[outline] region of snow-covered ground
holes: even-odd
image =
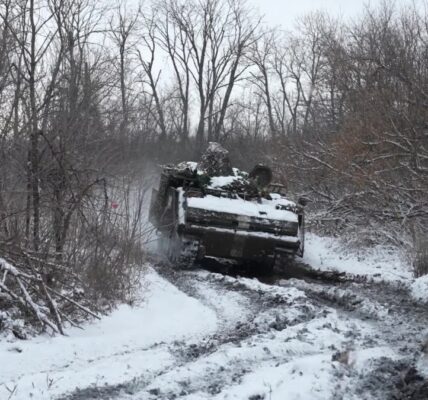
[[[414,281],[411,285],[411,291],[412,295],[417,301],[421,301],[427,303],[428,305],[428,275],[425,275],[414,280]]]
[[[76,388],[94,385],[118,384],[146,374],[150,376],[169,367],[173,361],[171,355],[162,344],[190,338],[198,340],[217,330],[217,319],[215,313],[196,299],[186,295],[149,268],[142,290],[145,301],[135,307],[123,305],[100,321],[89,324],[82,330],[75,328],[67,330],[67,336],[48,337],[42,336],[26,341],[16,341],[11,338],[0,342],[0,399],[8,399],[11,391],[15,391],[11,399],[47,399]]]
[[[428,303],[428,275],[414,279],[413,274],[412,267],[408,260],[398,249],[391,246],[378,246],[368,249],[364,248],[358,249],[348,249],[339,239],[323,237],[309,233],[306,237],[305,245],[306,247],[304,261],[312,267],[324,271],[335,271],[348,274],[364,276],[376,282],[398,282],[410,288],[410,292],[416,302]]]
[[[166,266],[149,266],[141,291],[142,302],[133,306],[122,305],[111,314],[80,329],[68,329],[65,337],[40,336],[26,341],[17,341],[13,336],[0,341],[0,399],[121,399],[218,399],[326,400],[331,399],[389,399],[410,366],[415,365],[423,376],[428,379],[428,361],[418,349],[427,332],[428,318],[426,308],[413,303],[408,288],[412,288],[414,297],[426,294],[427,278],[411,279],[411,270],[392,249],[380,248],[358,253],[352,252],[335,240],[308,235],[305,262],[317,268],[373,277],[366,283],[345,282],[341,284],[277,278],[274,282],[226,275],[202,270],[177,272]]]
[[[311,233],[307,233],[305,243],[305,252],[304,261],[313,267],[323,270],[333,270],[350,274],[366,276],[376,281],[410,281],[412,278],[412,272],[411,267],[401,253],[395,247],[381,246],[377,246],[369,249],[365,248],[357,249],[348,249],[338,238],[321,237]]]

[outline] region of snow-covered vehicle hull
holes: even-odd
[[[278,252],[293,254],[298,253],[301,246],[302,239],[301,234],[303,221],[299,224],[299,216],[290,211],[273,209],[271,204],[261,204],[256,201],[246,200],[239,198],[217,197],[213,195],[206,195],[201,198],[187,197],[183,194],[183,208],[184,220],[179,228],[183,234],[198,238],[200,255],[268,263],[272,261]],[[271,216],[272,211],[277,214],[276,218]],[[273,199],[265,201],[271,203]]]
[[[177,264],[188,265],[199,259],[206,257],[214,257],[261,264],[266,267],[272,267],[279,254],[303,256],[304,242],[304,218],[303,207],[288,200],[280,193],[248,189],[249,175],[233,168],[233,175],[225,177],[207,177],[198,168],[196,163],[183,163],[175,168],[163,168],[159,188],[153,191],[150,213],[150,220],[160,233],[163,250],[171,261]]]

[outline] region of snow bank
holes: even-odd
[[[371,248],[366,248],[359,250],[349,248],[336,238],[320,237],[311,233],[307,233],[305,241],[305,252],[304,261],[314,268],[326,271],[335,271],[358,275],[362,275],[367,276],[375,280],[392,281],[409,281],[412,277],[412,270],[410,265],[406,263],[398,250],[391,247],[383,246],[378,246]]]
[[[428,304],[428,275],[426,275],[419,278],[415,279],[411,286],[411,293],[414,299],[418,301],[427,302]]]
[[[149,269],[145,280],[144,303],[134,308],[126,305],[121,306],[111,314],[94,323],[90,324],[82,330],[76,328],[68,329],[66,337],[62,336],[53,337],[41,336],[28,341],[21,341],[17,343],[0,342],[0,399],[7,399],[10,395],[9,390],[15,390],[13,400],[41,399],[46,400],[79,387],[120,383],[147,374],[151,376],[158,371],[164,370],[173,363],[172,355],[164,348],[157,347],[160,342],[166,343],[190,337],[200,338],[215,331],[218,327],[216,313],[195,299],[186,295],[171,284],[160,277],[153,269]]]

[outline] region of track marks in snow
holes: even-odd
[[[47,379],[34,369],[19,377],[21,393],[31,393],[31,382],[39,382],[34,399],[49,399],[74,389],[77,384],[82,388],[62,397],[67,400],[112,399],[152,400],[157,399],[218,400],[251,398],[280,399],[345,399],[374,398],[383,391],[381,381],[390,377],[404,362],[399,360],[415,348],[427,315],[406,299],[404,291],[399,288],[366,284],[309,283],[299,280],[278,281],[270,286],[255,279],[226,276],[202,270],[182,271],[159,269],[159,273],[152,273],[152,292],[141,315],[135,314],[138,310],[123,308],[120,319],[104,320],[102,328],[94,326],[70,339],[75,343],[88,339],[87,344],[102,338],[103,342],[92,347],[92,354],[80,355],[67,364],[66,360],[51,365],[49,379],[54,379],[49,391],[40,383]],[[333,361],[333,355],[347,353],[347,362]],[[110,339],[112,348],[104,349]],[[404,335],[410,332],[411,340]]]
[[[331,356],[338,349],[355,346],[355,335],[350,335],[356,328],[352,322],[344,320],[333,311],[318,316],[307,322],[302,322],[279,331],[272,330],[262,334],[256,334],[240,342],[238,347],[232,343],[225,343],[212,352],[189,362],[185,362],[179,367],[157,377],[151,384],[134,395],[124,398],[141,399],[199,398],[236,399],[248,398],[258,393],[268,396],[272,388],[276,388],[274,399],[295,398],[296,393],[312,393],[312,397],[301,397],[302,399],[311,398],[327,399],[326,393],[331,393],[335,390],[336,370],[340,369],[337,363],[332,363]]]
[[[206,398],[231,399],[260,394],[269,398],[294,398],[302,387],[315,399],[328,399],[327,393],[339,392],[341,386],[337,387],[337,375],[343,377],[340,364],[332,362],[332,355],[342,349],[358,349],[368,336],[373,335],[370,324],[358,321],[358,327],[352,319],[338,314],[333,308],[315,302],[306,296],[304,291],[291,285],[287,287],[267,285],[251,279],[230,277],[201,271],[189,273],[178,286],[183,285],[205,304],[216,302],[213,306],[220,318],[224,318],[224,328],[239,322],[240,315],[229,314],[231,309],[238,311],[243,306],[247,321],[244,325],[242,335],[236,335],[236,326],[232,331],[225,330],[205,339],[203,343],[183,343],[178,354],[179,363],[176,368],[158,376],[148,385],[135,394],[124,397],[134,399],[202,399]],[[223,293],[229,293],[223,299],[217,300]]]

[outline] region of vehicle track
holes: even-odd
[[[428,323],[428,314],[425,307],[412,301],[406,289],[398,285],[370,282],[360,277],[341,274],[326,274],[309,270],[307,266],[297,267],[299,280],[290,276],[290,271],[276,271],[272,276],[258,276],[251,271],[224,271],[224,266],[209,266],[209,271],[202,269],[182,271],[177,271],[167,265],[157,264],[157,271],[181,290],[215,311],[220,322],[218,331],[198,342],[176,342],[169,346],[169,350],[176,360],[174,366],[154,376],[137,379],[120,385],[83,389],[60,398],[64,400],[105,399],[166,399],[185,398],[192,395],[202,398],[213,396],[230,386],[238,383],[256,367],[276,365],[285,366],[294,359],[293,344],[309,341],[306,325],[326,320],[320,330],[329,329],[334,333],[335,328],[327,323],[336,314],[348,324],[342,334],[348,337],[349,341],[321,349],[309,346],[303,349],[299,356],[328,355],[351,348],[371,349],[384,346],[393,347],[401,358],[396,360],[386,357],[376,358],[370,371],[356,372],[348,366],[339,364],[334,373],[338,382],[334,399],[428,399],[426,384],[416,373],[411,374],[412,367],[419,356],[419,347]],[[374,335],[366,335],[351,327],[364,323],[373,328]],[[225,306],[235,302],[242,313],[237,319]],[[222,354],[236,354],[226,363],[221,362]],[[274,346],[279,339],[287,338],[282,349]],[[254,349],[249,356],[239,348]],[[221,300],[222,296],[228,298],[224,305]],[[291,340],[289,349],[287,340]]]

